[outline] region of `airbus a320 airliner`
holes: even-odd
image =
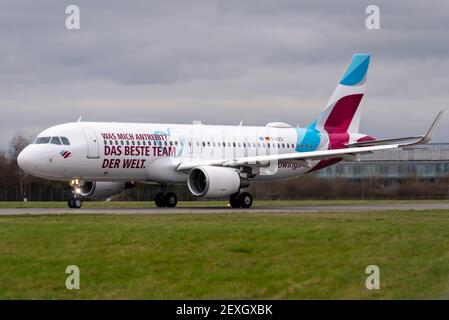
[[[360,103],[365,93],[365,87],[370,54],[355,54],[324,110],[313,123],[304,128],[295,128],[284,122],[272,122],[264,126],[229,126],[194,124],[128,123],[104,122],[73,122],[54,126],[43,131],[19,155],[17,160],[21,169],[32,175],[48,179],[69,181],[75,196],[67,201],[70,208],[81,208],[83,197],[107,198],[120,193],[137,182],[162,184],[164,191],[156,195],[155,202],[158,207],[176,207],[178,197],[169,189],[172,184],[186,183],[191,193],[196,196],[209,198],[228,197],[232,207],[250,208],[253,201],[251,194],[243,191],[252,181],[286,179],[308,174],[345,160],[357,160],[359,155],[382,150],[399,148],[429,142],[443,111],[440,111],[425,135],[380,140],[359,132],[361,112]]]

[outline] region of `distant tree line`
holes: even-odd
[[[440,199],[449,197],[449,177],[432,181],[422,180],[414,176],[392,183],[386,184],[384,179],[365,179],[353,180],[337,177],[330,179],[324,179],[311,175],[284,181],[268,182],[258,182],[252,183],[249,189],[257,199]],[[31,176],[25,173],[19,168],[16,160],[19,153],[30,142],[25,137],[18,135],[12,139],[10,144],[6,150],[0,150],[0,201],[22,201],[26,199],[30,201],[64,201],[73,196],[67,182],[61,182],[42,179]],[[154,197],[161,189],[159,185],[138,184],[135,188],[129,189],[114,198],[114,200],[129,200],[152,201]],[[186,186],[176,185],[171,188],[177,193],[180,200],[195,200]]]

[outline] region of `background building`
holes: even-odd
[[[316,175],[322,178],[333,178],[338,177],[358,181],[365,179],[382,179],[386,184],[399,182],[411,178],[417,178],[423,181],[428,181],[432,182],[436,179],[446,179],[449,175],[449,143],[428,143],[430,144],[406,148],[399,150],[386,150],[380,151],[370,154],[360,156],[360,162],[350,161],[346,161],[318,172]]]

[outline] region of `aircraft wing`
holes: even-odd
[[[270,161],[279,161],[283,160],[298,161],[307,163],[308,160],[314,160],[338,158],[351,159],[357,159],[357,155],[376,151],[400,148],[429,142],[442,115],[443,109],[438,114],[426,134],[421,136],[382,140],[374,140],[374,144],[379,141],[383,142],[379,145],[357,146],[345,148],[328,150],[279,154],[278,153],[258,156],[242,157],[231,159],[192,160],[186,161],[182,161],[177,168],[178,171],[187,170],[200,166],[212,166],[237,167],[246,165],[255,166],[264,166],[268,165]],[[408,143],[397,143],[406,140],[418,140]],[[368,141],[365,143],[373,143],[373,141]],[[388,145],[387,141],[391,142]]]
[[[399,144],[403,142],[409,141],[411,142],[404,145],[409,146],[419,144],[423,144],[429,142],[442,115],[445,110],[441,110],[436,117],[433,122],[427,133],[424,135],[406,137],[396,138],[377,140],[373,140],[353,143],[346,146],[351,147],[360,147],[367,146],[384,145],[395,144],[393,143]],[[416,141],[412,143],[411,141]]]

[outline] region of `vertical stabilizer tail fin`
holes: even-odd
[[[315,127],[318,130],[330,133],[359,132],[361,112],[360,103],[365,93],[365,86],[370,58],[370,54],[354,54],[351,61],[342,78],[339,82],[325,109],[316,120]]]

